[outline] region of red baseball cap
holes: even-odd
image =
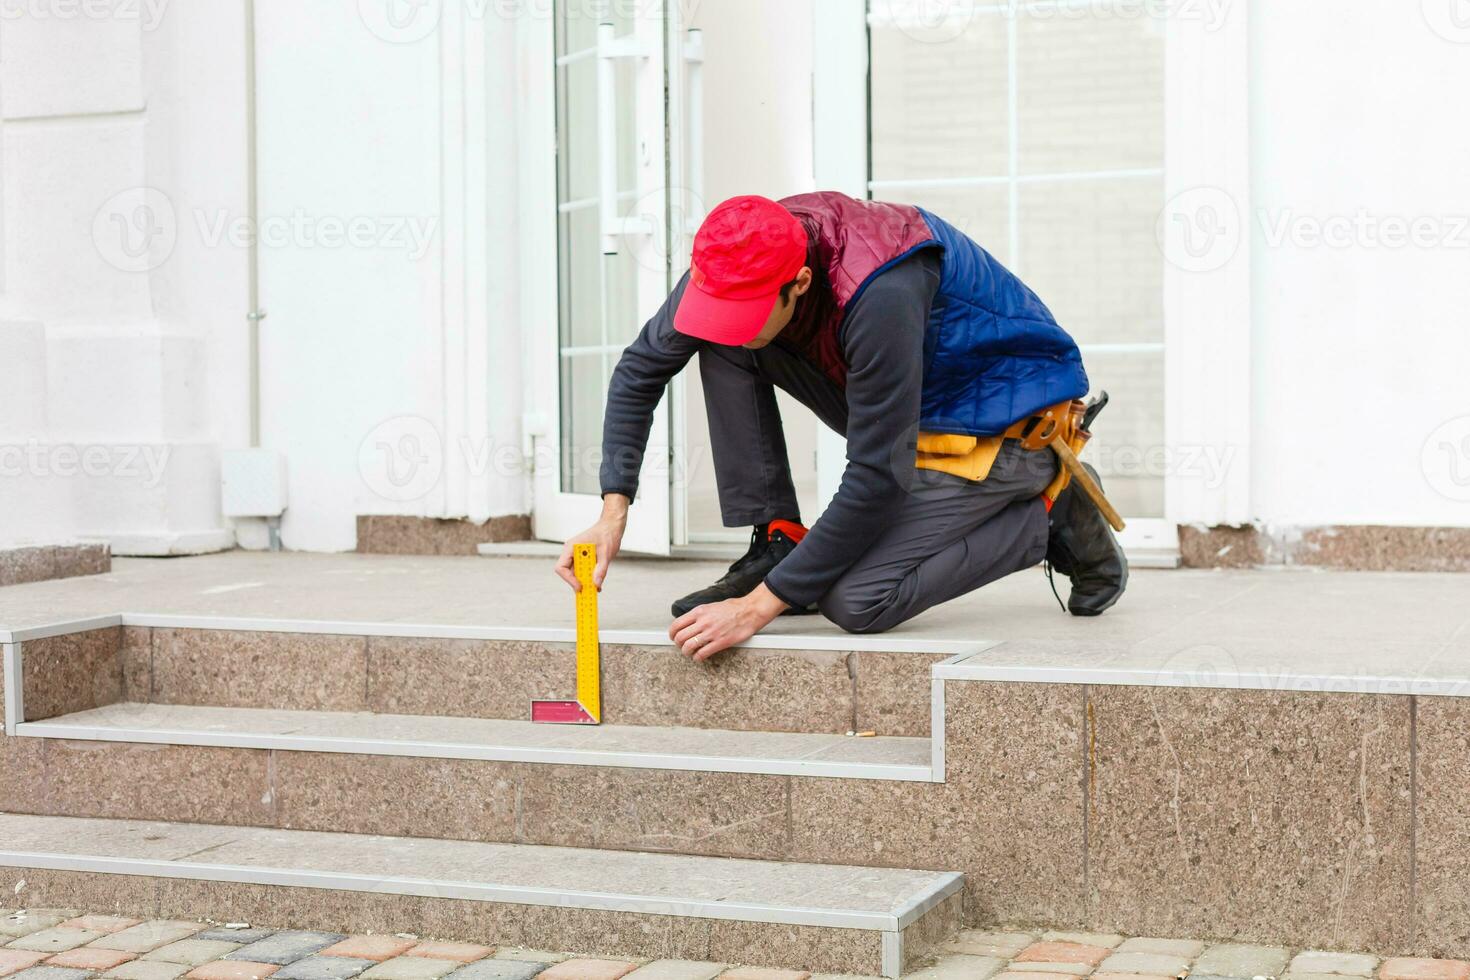
[[[694,239],[690,279],[674,317],[674,327],[681,333],[724,345],[740,346],[757,337],[779,298],[780,287],[793,280],[807,261],[808,234],[793,214],[777,202],[761,196],[749,195],[732,198],[716,206],[703,221]]]

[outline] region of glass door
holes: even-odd
[[[669,115],[666,94],[666,24],[663,2],[622,3],[611,0],[555,0],[550,18],[534,18],[532,46],[543,55],[530,64],[521,119],[527,131],[522,172],[528,174],[525,239],[531,246],[524,300],[532,352],[533,404],[525,425],[534,444],[535,532],[541,538],[558,541],[587,527],[599,514],[602,426],[608,380],[621,352],[664,301],[672,284],[668,242],[670,199],[667,179]],[[667,555],[669,547],[669,425],[666,401],[656,414],[623,547],[632,551]]]

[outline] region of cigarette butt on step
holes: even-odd
[[[846,734],[850,737],[870,738],[876,736],[876,731],[850,731]]]

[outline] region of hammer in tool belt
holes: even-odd
[[[1092,403],[1085,405],[1080,399],[1052,406],[1038,413],[1038,421],[1021,440],[1022,447],[1033,452],[1048,447],[1054,452],[1072,480],[1080,486],[1115,531],[1121,532],[1126,524],[1105,496],[1102,489],[1080,462],[1069,439],[1076,439],[1078,451],[1090,437],[1090,427],[1096,416],[1107,403],[1108,395],[1103,391]]]

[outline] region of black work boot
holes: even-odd
[[[776,565],[794,550],[806,530],[801,525],[787,521],[774,521],[754,528],[750,547],[746,554],[733,563],[726,574],[714,584],[677,600],[672,606],[673,615],[677,618],[703,604],[718,602],[747,595],[759,586]],[[810,609],[787,608],[782,615],[809,613]]]
[[[1046,559],[1054,569],[1067,576],[1073,585],[1067,604],[1070,613],[1077,616],[1097,616],[1116,603],[1125,590],[1129,572],[1125,554],[1104,517],[1093,502],[1074,480],[1057,498],[1049,516],[1049,535]],[[1095,468],[1083,463],[1086,469],[1101,486]]]

